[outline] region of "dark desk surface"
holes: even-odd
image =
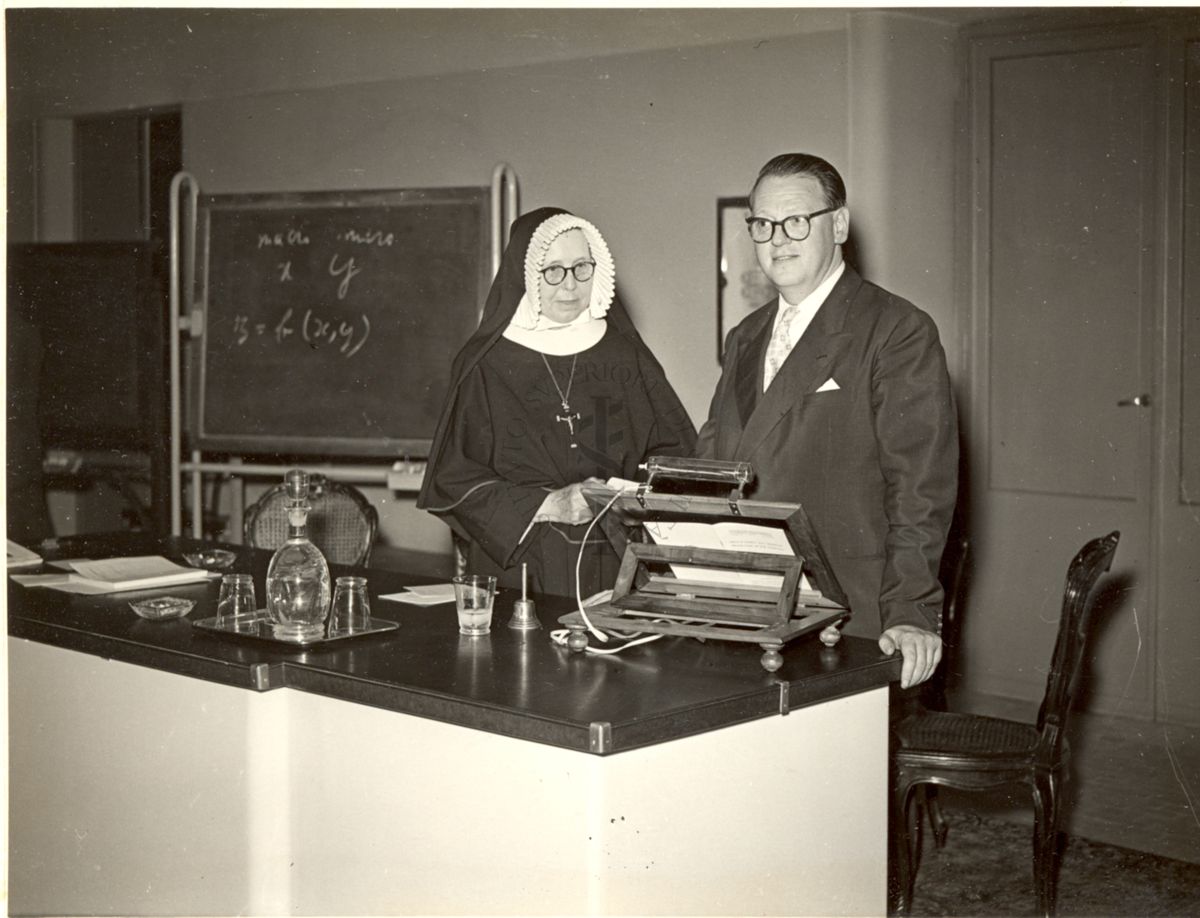
[[[883,657],[874,642],[846,636],[833,650],[810,636],[784,646],[784,667],[772,675],[760,668],[758,645],[667,637],[615,655],[577,654],[551,643],[548,633],[569,606],[544,600],[536,605],[543,630],[522,633],[506,627],[516,594],[504,590],[497,596],[492,633],[483,639],[458,636],[453,603],[424,608],[377,598],[430,578],[374,569],[367,571],[373,616],[398,622],[399,629],[310,649],[280,647],[272,642],[216,634],[192,627],[190,620],[214,616],[219,581],[154,590],[197,600],[189,618],[164,623],[141,620],[127,602],[146,592],[87,596],[9,584],[8,634],[111,659],[259,691],[286,687],[580,751],[609,754],[692,735],[887,685],[899,678],[900,659]],[[199,544],[189,539],[163,539],[124,533],[76,540],[44,554],[49,558],[160,554],[183,563],[182,553]],[[224,545],[239,552],[232,570],[253,573],[261,605],[269,552]],[[333,566],[333,576],[350,571]]]

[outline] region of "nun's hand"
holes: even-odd
[[[584,483],[580,482],[558,489],[549,493],[535,515],[533,522],[553,522],[576,525],[588,522],[592,519],[593,513],[582,492]],[[592,484],[596,480],[589,480]]]

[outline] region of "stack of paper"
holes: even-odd
[[[455,601],[454,585],[450,583],[408,587],[403,591],[396,593],[381,595],[379,599],[391,600],[424,606]]]
[[[101,594],[153,588],[204,581],[221,575],[203,570],[185,567],[160,556],[141,556],[94,561],[84,560],[54,562],[55,566],[64,568],[66,573],[24,575],[14,574],[13,579],[23,586],[46,587],[67,592],[86,594]]]
[[[20,569],[40,565],[43,560],[40,555],[11,540],[7,540],[7,566],[9,570]]]

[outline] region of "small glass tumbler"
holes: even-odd
[[[217,608],[217,627],[233,631],[254,631],[257,608],[254,583],[251,574],[235,573],[223,575],[221,582]]]
[[[467,574],[453,577],[452,581],[455,589],[457,615],[460,634],[473,636],[489,634],[490,630],[497,579],[493,576]]]
[[[361,632],[370,629],[371,620],[366,578],[357,576],[341,576],[336,579],[335,584],[329,628],[329,635],[340,633],[344,634]]]

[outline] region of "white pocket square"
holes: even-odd
[[[815,390],[817,392],[822,392],[839,390],[841,388],[832,377]]]

